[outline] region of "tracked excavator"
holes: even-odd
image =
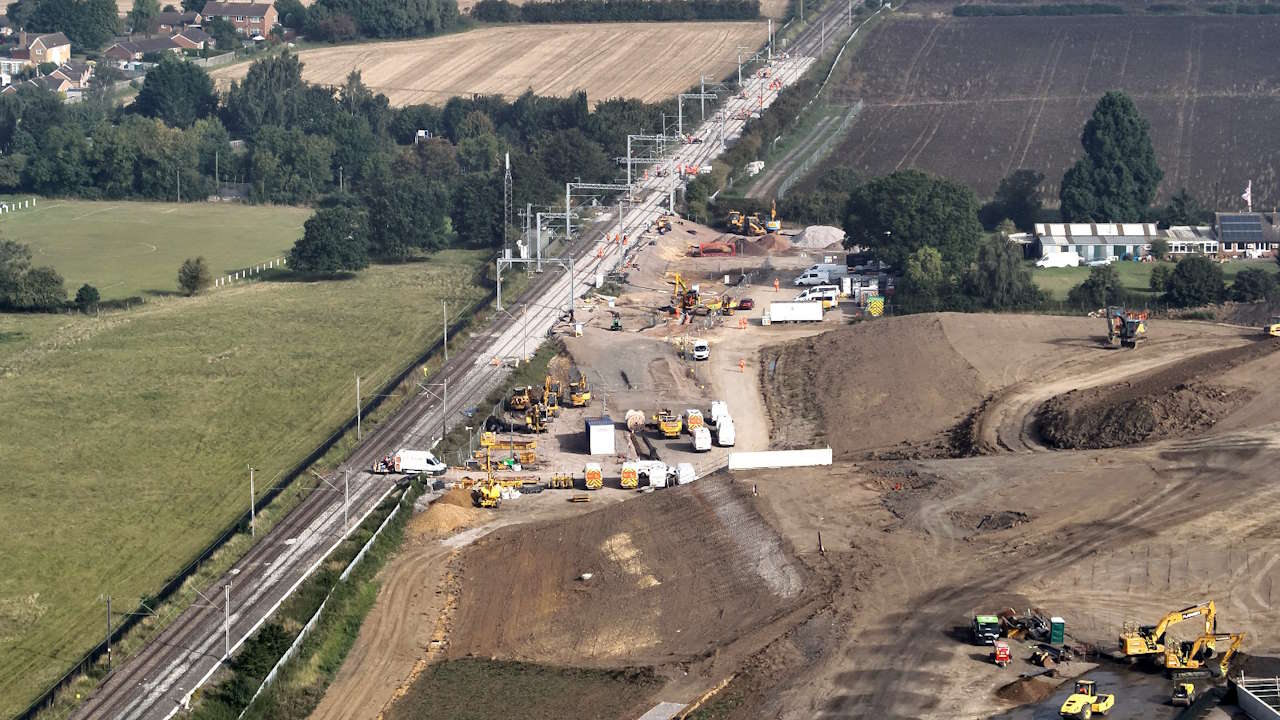
[[[1119,649],[1122,655],[1132,658],[1155,657],[1166,653],[1165,636],[1167,631],[1172,625],[1195,618],[1203,618],[1204,622],[1203,634],[1213,634],[1216,629],[1216,607],[1213,599],[1205,602],[1168,613],[1154,625],[1138,625],[1134,623],[1126,623],[1119,638]]]
[[[1122,347],[1133,349],[1137,347],[1138,343],[1146,338],[1146,322],[1149,318],[1149,312],[1145,310],[1141,311],[1132,310],[1117,306],[1107,307],[1106,316],[1108,326],[1107,343],[1111,346],[1118,344]]]
[[[591,392],[589,383],[586,377],[580,371],[576,371],[574,379],[571,379],[568,384],[569,396],[569,405],[576,408],[589,406],[591,402]]]
[[[765,224],[765,230],[770,233],[778,232],[781,228],[781,222],[777,219],[776,204],[776,199],[771,204],[770,219]]]
[[[1200,670],[1207,670],[1209,674],[1221,677],[1226,675],[1231,659],[1238,651],[1245,637],[1245,633],[1219,633],[1207,632],[1194,640],[1166,645],[1165,653],[1165,667],[1175,678],[1186,676]],[[1213,662],[1219,642],[1228,643],[1227,648],[1217,662]]]

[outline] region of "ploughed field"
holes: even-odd
[[[492,27],[428,39],[346,45],[300,51],[305,81],[322,84],[341,84],[352,70],[359,70],[366,85],[388,97],[393,105],[442,104],[455,95],[498,94],[513,99],[529,88],[538,95],[563,96],[584,89],[592,102],[620,96],[654,102],[671,97],[697,84],[700,73],[719,80],[736,68],[737,46],[759,47],[767,38],[766,22],[743,22],[557,24]],[[244,77],[250,65],[242,64],[211,73],[222,85]]]
[[[854,66],[833,93],[833,100],[849,104],[862,100],[862,110],[826,166],[847,165],[867,174],[882,174],[912,166],[966,182],[982,196],[990,196],[1001,178],[1016,168],[1033,168],[1046,174],[1045,194],[1055,200],[1063,172],[1080,156],[1079,135],[1097,100],[1110,89],[1127,91],[1150,123],[1153,142],[1165,177],[1159,190],[1162,198],[1185,186],[1211,206],[1236,208],[1247,181],[1254,180],[1254,203],[1265,208],[1280,200],[1274,169],[1280,158],[1280,138],[1272,131],[1280,102],[1280,67],[1273,62],[1280,19],[1268,17],[1105,17],[910,18],[886,23],[871,35],[853,59]]]

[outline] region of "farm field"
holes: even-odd
[[[761,0],[759,4],[760,16],[781,19],[786,16],[789,4],[788,0]],[[459,13],[463,15],[469,14],[478,0],[460,0],[457,4]],[[525,0],[511,0],[511,4],[519,6],[525,4]],[[303,5],[309,5],[315,0],[304,0]],[[127,0],[118,0],[118,2],[124,2]]]
[[[1239,195],[1252,178],[1256,207],[1273,207],[1280,199],[1275,168],[1280,160],[1280,141],[1270,129],[1280,106],[1280,71],[1272,61],[1280,19],[1259,17],[1110,17],[909,18],[885,23],[873,33],[853,58],[854,68],[833,92],[832,101],[850,104],[861,98],[864,109],[826,165],[847,165],[871,176],[913,166],[963,181],[988,198],[1002,176],[1017,168],[1033,168],[1046,174],[1045,195],[1055,202],[1062,174],[1080,154],[1079,135],[1101,94],[1114,88],[1127,91],[1150,122],[1153,142],[1165,176],[1159,192],[1162,199],[1184,186],[1213,207],[1243,209]]]
[[[1073,267],[1071,268],[1042,268],[1033,270],[1033,278],[1038,286],[1056,300],[1065,300],[1069,291],[1088,277],[1091,267]],[[1124,288],[1131,291],[1155,295],[1150,291],[1149,282],[1154,263],[1117,262],[1112,265],[1116,270]],[[1255,261],[1233,261],[1221,265],[1227,284],[1232,283],[1238,273],[1247,268],[1259,268],[1272,273],[1280,272],[1280,265],[1270,260],[1259,260]],[[1174,267],[1174,263],[1163,263],[1170,267]]]
[[[576,90],[585,90],[592,102],[621,96],[649,101],[666,99],[696,84],[700,73],[720,79],[736,67],[738,46],[758,47],[768,38],[765,22],[702,22],[698,23],[612,23],[489,27],[457,34],[425,39],[328,47],[299,51],[305,81],[321,84],[341,84],[352,70],[361,70],[363,82],[398,106],[427,103],[442,104],[455,95],[499,94],[513,99],[529,88],[539,95],[565,96]],[[248,73],[249,64],[240,64],[210,73],[223,87]]]
[[[215,277],[285,255],[302,232],[302,224],[312,211],[302,208],[232,204],[194,203],[106,202],[49,199],[38,201],[35,208],[3,215],[0,219],[0,236],[30,245],[35,265],[51,265],[62,274],[71,295],[83,282],[96,286],[104,299],[177,292],[177,269],[187,257],[204,256]]]
[[[5,473],[0,542],[0,715],[12,716],[101,637],[105,594],[125,611],[158,588],[243,510],[247,499],[247,463],[256,466],[259,494],[350,417],[353,401],[353,378],[358,372],[368,396],[439,337],[439,301],[447,298],[452,313],[483,298],[485,291],[474,279],[482,255],[450,250],[422,263],[372,267],[351,280],[323,282],[257,282],[188,299],[159,298],[128,312],[90,316],[0,315],[0,412],[7,420],[0,447]]]

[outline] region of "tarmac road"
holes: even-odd
[[[491,359],[516,357],[523,352],[525,332],[541,341],[562,317],[557,303],[568,296],[571,278],[559,272],[542,274],[516,301],[527,302],[528,318],[515,319],[500,313],[429,381],[448,384],[448,407],[434,394],[422,394],[407,402],[394,416],[373,431],[325,486],[312,493],[223,576],[201,590],[205,600],[187,609],[137,655],[120,664],[71,717],[84,720],[167,720],[188,704],[192,693],[211,677],[226,659],[259,627],[344,537],[395,488],[391,478],[365,473],[375,458],[403,446],[429,441],[441,425],[456,425],[460,411],[487,395],[507,374],[505,363],[491,364]],[[613,223],[584,232],[568,253],[575,258],[573,277],[589,278],[618,266],[625,251],[635,251],[639,242],[625,247],[604,237],[618,227]],[[651,177],[637,183],[636,201],[623,220],[623,232],[636,238],[650,226],[678,179],[674,173],[666,177]],[[701,165],[720,153],[718,138],[741,133],[742,120],[711,121],[703,124],[694,134],[705,142],[677,147],[672,165]],[[767,80],[753,78],[747,83],[749,100],[732,97],[725,104],[725,116],[773,102],[778,92],[769,90]],[[812,61],[809,57],[776,61],[774,77],[788,84],[797,80]],[[349,481],[350,499],[346,515],[343,510],[344,476]]]

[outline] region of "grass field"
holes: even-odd
[[[0,413],[7,421],[0,448],[5,464],[0,542],[0,716],[15,713],[101,637],[105,595],[112,595],[117,608],[130,609],[205,546],[246,505],[246,463],[256,465],[260,493],[351,415],[353,376],[359,373],[368,394],[438,337],[440,299],[458,310],[485,293],[473,280],[481,257],[473,252],[448,252],[418,264],[373,267],[351,280],[319,283],[260,282],[193,298],[159,298],[135,310],[101,316],[0,315]]]
[[[559,24],[491,27],[427,39],[357,44],[300,51],[305,81],[326,85],[342,83],[352,70],[361,70],[363,82],[387,96],[393,105],[431,103],[442,104],[455,95],[498,94],[513,98],[530,88],[539,95],[565,96],[578,89],[585,90],[592,102],[621,96],[649,101],[665,100],[697,84],[700,73],[719,79],[736,68],[737,46],[758,47],[768,38],[765,22],[743,22]],[[222,86],[247,74],[249,65],[242,64],[211,72]]]
[[[35,265],[52,265],[64,276],[70,294],[86,282],[98,288],[103,299],[176,293],[176,272],[185,258],[203,255],[216,276],[285,255],[302,232],[301,226],[312,211],[303,208],[203,203],[96,202],[54,199],[39,200],[35,209],[0,215],[0,237],[31,245]]]
[[[1164,176],[1159,195],[1164,199],[1183,186],[1215,209],[1242,208],[1239,195],[1252,178],[1255,206],[1269,208],[1280,202],[1274,159],[1280,151],[1280,136],[1267,130],[1280,110],[1280,66],[1273,62],[1280,17],[1157,17],[1151,16],[928,18],[917,16],[882,23],[849,61],[854,69],[834,90],[832,102],[864,101],[862,112],[826,165],[844,165],[873,176],[912,166],[963,181],[984,197],[990,197],[1001,178],[1017,168],[1032,168],[1045,174],[1044,195],[1056,202],[1062,174],[1081,153],[1081,129],[1104,91],[1116,89],[1128,92],[1151,125],[1151,136]]]
[[[1047,268],[1034,270],[1033,277],[1037,285],[1057,300],[1065,300],[1070,289],[1084,281],[1088,277],[1091,267],[1072,267],[1070,268]],[[1155,295],[1150,289],[1149,282],[1154,263],[1117,262],[1112,265],[1116,270],[1124,287],[1129,290],[1136,292]],[[1227,282],[1232,282],[1238,273],[1247,268],[1259,268],[1274,273],[1280,270],[1280,265],[1270,260],[1259,260],[1255,261],[1233,261],[1221,265]],[[1174,263],[1164,263],[1172,268]]]

